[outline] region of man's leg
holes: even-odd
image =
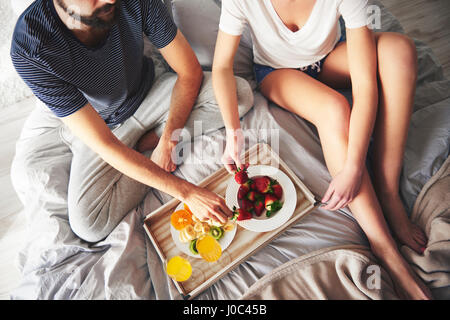
[[[191,138],[199,135],[206,134],[224,127],[222,116],[216,100],[212,84],[212,76],[211,72],[204,72],[204,79],[197,99],[193,107],[191,114],[186,123],[184,128],[189,134]],[[247,80],[236,76],[236,81],[239,117],[242,117],[252,108],[254,99],[252,90]],[[166,106],[166,112],[154,129],[147,125],[151,130],[140,140],[148,139],[148,143],[143,143],[140,151],[150,150],[149,146],[153,145],[155,140],[162,135],[168,115],[168,110],[169,106]],[[145,107],[135,113],[135,117],[144,123],[148,121],[148,115],[152,112],[151,108]],[[172,74],[173,79],[171,81],[175,82],[176,76]]]
[[[58,205],[65,206],[67,194],[67,184],[72,156],[70,149],[62,140],[60,134],[62,123],[46,106],[37,101],[37,105],[28,117],[22,129],[21,134],[16,144],[16,152],[11,167],[11,178],[13,186],[20,200],[27,210],[32,204],[42,208],[43,202],[53,202],[57,201]]]

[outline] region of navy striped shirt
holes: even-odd
[[[68,30],[56,13],[52,0],[36,0],[18,19],[13,36],[11,50],[12,61],[18,73],[39,99],[43,102],[59,117],[70,115],[81,108],[89,102],[97,111],[109,126],[121,123],[135,112],[151,87],[154,76],[153,62],[143,54],[143,39],[144,33],[157,48],[163,48],[175,38],[177,29],[161,0],[123,0],[118,8],[119,14],[117,22],[112,26],[106,39],[93,49],[84,45]]]

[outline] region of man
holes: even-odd
[[[148,186],[158,189],[186,203],[201,220],[210,219],[223,222],[232,214],[222,198],[216,194],[178,178],[170,173],[176,168],[171,155],[177,143],[177,131],[185,126],[191,132],[193,120],[202,121],[204,132],[223,128],[220,114],[212,95],[202,95],[202,90],[211,86],[210,76],[203,78],[201,67],[188,43],[174,24],[160,0],[37,0],[19,17],[13,37],[11,55],[15,68],[33,92],[46,107],[36,107],[25,124],[12,167],[12,180],[28,180],[17,191],[23,202],[34,184],[44,184],[41,172],[46,170],[35,163],[44,154],[47,158],[68,146],[72,155],[68,193],[68,211],[71,228],[81,238],[92,243],[107,237],[127,212],[139,204],[148,190]],[[175,73],[166,73],[155,79],[153,60],[143,55],[143,38],[144,34],[155,45]],[[247,81],[237,78],[240,89],[239,102],[242,116],[249,110],[253,102],[250,88]],[[170,101],[149,101],[149,93],[159,90],[171,97]],[[154,148],[150,159],[140,153]]]

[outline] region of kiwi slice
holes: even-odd
[[[210,232],[211,236],[217,240],[218,240],[223,236],[224,232],[222,228],[218,227],[211,227]]]
[[[191,241],[190,244],[189,248],[192,253],[196,255],[197,253],[198,255],[198,252],[196,246],[197,239],[195,239]]]

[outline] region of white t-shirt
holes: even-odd
[[[347,28],[358,28],[367,25],[367,0],[317,0],[307,21],[303,27],[295,32],[286,27],[275,10],[270,0],[222,0],[222,8],[219,27],[221,31],[231,35],[242,35],[245,25],[249,26],[251,32],[253,43],[254,63],[270,66],[277,69],[282,68],[298,68],[307,66],[320,60],[333,50],[341,35],[338,19],[342,15]]]

